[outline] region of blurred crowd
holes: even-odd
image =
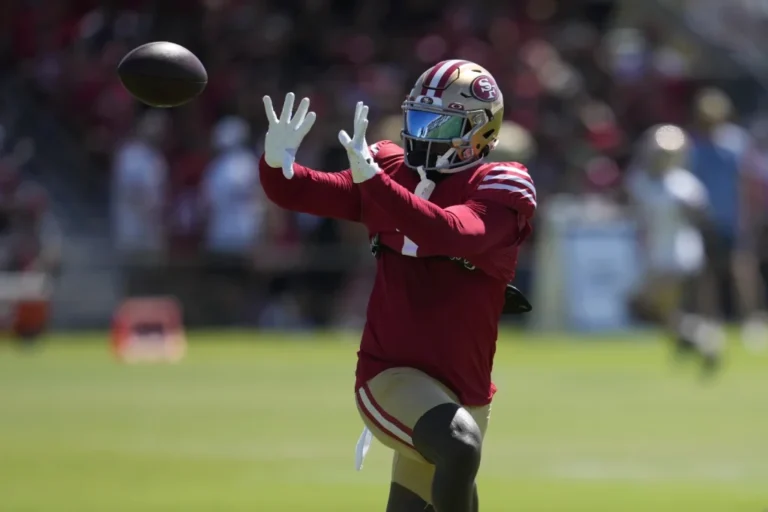
[[[490,69],[506,96],[507,148],[533,170],[541,205],[550,194],[605,194],[621,200],[622,175],[633,158],[633,143],[648,126],[667,121],[698,131],[704,114],[717,129],[717,143],[738,155],[736,167],[749,167],[759,183],[768,173],[768,130],[758,122],[751,133],[732,123],[735,113],[725,97],[719,108],[691,102],[702,85],[692,73],[691,56],[658,26],[640,23],[634,28],[614,29],[611,23],[618,6],[611,0],[523,0],[519,1],[361,0],[18,0],[0,8],[7,26],[3,36],[6,59],[28,82],[31,88],[80,135],[93,167],[112,176],[113,236],[123,258],[129,294],[154,293],[175,285],[177,294],[212,298],[198,309],[206,321],[240,322],[245,316],[270,327],[358,322],[366,286],[364,236],[356,227],[282,211],[266,202],[258,190],[257,161],[265,125],[261,98],[266,93],[280,99],[287,90],[310,98],[319,120],[303,145],[299,160],[312,167],[330,170],[344,169],[346,160],[334,134],[349,124],[356,100],[371,105],[374,138],[399,140],[401,101],[421,71],[446,57],[471,59]],[[203,96],[188,105],[171,111],[146,110],[131,99],[115,77],[118,60],[140,42],[168,39],[192,49],[206,65],[211,80]],[[730,238],[744,233],[729,213],[742,203],[729,196],[718,203]],[[760,196],[752,199],[752,219],[765,214]],[[234,304],[248,304],[254,311],[235,311]],[[757,222],[746,230],[757,233]]]
[[[48,194],[45,189],[35,182],[24,179],[19,171],[19,151],[9,150],[4,128],[0,123],[0,283],[0,332],[10,330],[21,336],[34,336],[40,332],[47,318],[47,277],[58,275],[62,257],[62,235],[59,225],[51,211]]]
[[[765,66],[763,62],[763,50],[768,42],[768,35],[764,29],[768,20],[768,4],[760,0],[732,0],[726,3],[716,0],[662,0],[673,7],[679,7],[696,31],[711,38],[731,52],[734,58],[759,66]]]

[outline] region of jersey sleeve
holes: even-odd
[[[374,160],[381,169],[386,172],[393,167],[393,164],[398,164],[403,154],[402,148],[394,142],[388,140],[384,140],[373,144],[368,147]]]
[[[376,203],[380,209],[385,212],[400,232],[414,242],[427,253],[463,257],[471,257],[485,252],[501,245],[510,246],[520,240],[518,216],[517,212],[493,202],[475,201],[471,200],[461,204],[443,208],[415,195],[393,180],[385,173],[380,173],[359,185],[365,201]]]
[[[482,177],[472,196],[472,200],[483,203],[489,203],[503,206],[517,213],[518,229],[520,238],[518,244],[531,234],[531,222],[537,207],[537,196],[534,183],[526,167],[518,163],[510,162],[494,164]]]
[[[259,163],[261,184],[267,197],[279,206],[288,210],[320,216],[360,222],[361,214],[361,206],[360,191],[354,183],[349,169],[339,172],[325,172],[311,169],[299,164],[294,164],[294,175],[290,180],[283,177],[282,170],[270,167],[262,157]],[[377,164],[383,169],[388,168],[403,152],[396,143],[384,140],[371,145],[369,149]]]
[[[519,163],[505,163],[495,165],[483,176],[472,197],[474,200],[491,202],[503,205],[515,211],[523,217],[529,219],[533,217],[537,206],[536,190],[532,179],[527,169]]]
[[[294,164],[294,176],[290,179],[285,178],[281,169],[269,167],[262,155],[259,164],[259,178],[265,194],[270,200],[279,206],[288,210],[325,217],[355,221],[359,221],[361,216],[360,195],[354,184],[349,170],[338,172],[325,172],[314,170],[299,164]]]

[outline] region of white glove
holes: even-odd
[[[345,130],[339,131],[339,140],[342,145],[346,149],[350,164],[353,181],[356,183],[361,183],[373,177],[381,171],[372,156],[365,138],[368,122],[367,117],[369,108],[359,101],[356,106],[354,125],[354,135],[351,139]]]
[[[274,168],[282,168],[285,178],[289,179],[293,178],[293,167],[297,150],[303,139],[311,129],[316,119],[316,113],[308,112],[310,103],[308,98],[302,99],[294,116],[290,116],[293,110],[295,95],[290,92],[286,95],[280,119],[276,116],[270,96],[264,96],[263,100],[269,127],[265,137],[264,156],[267,164]]]

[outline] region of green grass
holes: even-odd
[[[0,512],[110,512],[311,511],[364,512],[384,511],[390,455],[382,445],[373,446],[362,472],[354,472],[354,446],[361,427],[353,402],[354,336],[287,337],[244,334],[193,334],[188,357],[178,365],[121,365],[111,360],[104,341],[94,335],[51,339],[38,351],[22,352],[0,343]],[[480,477],[482,511],[563,512],[761,512],[768,509],[768,357],[750,356],[732,346],[724,375],[716,382],[703,386],[692,367],[672,365],[662,343],[621,340],[593,342],[533,339],[527,343],[501,343],[495,375],[500,391],[495,402]],[[531,336],[510,334],[508,340]]]

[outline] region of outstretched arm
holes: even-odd
[[[293,163],[293,175],[291,179],[286,179],[280,169],[271,167],[262,156],[260,163],[260,181],[267,197],[280,207],[290,210],[320,216],[355,221],[359,221],[361,211],[359,190],[354,185],[349,170],[338,172],[321,172]]]
[[[509,246],[520,242],[527,232],[527,217],[499,202],[481,199],[468,201],[464,204],[443,208],[416,196],[384,174],[380,174],[360,185],[364,200],[376,203],[390,218],[395,224],[399,231],[418,245],[420,254],[437,254],[461,257],[469,257],[480,254],[500,245]]]

